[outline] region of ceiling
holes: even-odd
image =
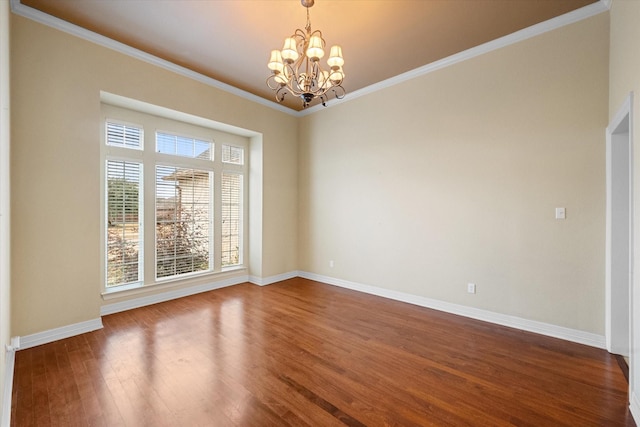
[[[274,94],[264,83],[270,72],[266,66],[271,49],[281,49],[284,38],[305,25],[306,13],[299,0],[21,0],[22,4],[138,49],[196,72],[274,102]],[[310,10],[312,28],[321,30],[328,46],[338,44],[343,47],[345,79],[344,84],[347,94],[395,76],[593,3],[598,0],[317,0]],[[294,110],[302,110],[302,101],[289,95],[282,104]]]

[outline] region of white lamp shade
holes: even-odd
[[[271,56],[268,64],[268,68],[273,71],[277,74],[282,72],[284,67],[281,54],[280,51],[276,50],[272,50],[271,52]]]
[[[344,65],[344,61],[341,47],[337,45],[333,46],[332,46],[330,51],[330,55],[327,61],[328,65],[333,68],[336,67],[341,67]]]
[[[341,67],[337,69],[332,71],[330,75],[330,79],[334,84],[338,84],[342,82],[344,78],[344,73]]]
[[[307,57],[312,61],[317,61],[323,57],[324,55],[323,45],[323,41],[321,37],[317,35],[313,35],[310,39],[306,53]]]
[[[284,45],[281,53],[283,60],[289,62],[293,62],[297,60],[299,56],[297,49],[297,44],[294,38],[290,37],[290,38],[285,39]]]

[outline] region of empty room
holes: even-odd
[[[635,426],[640,418],[640,281],[640,236],[635,230],[640,221],[636,128],[640,125],[640,0],[0,0],[0,343],[0,426]]]

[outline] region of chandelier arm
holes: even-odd
[[[321,30],[315,30],[309,34],[307,35],[312,36],[317,35],[321,38],[322,42],[322,46],[323,48],[326,47],[326,43],[323,37]]]
[[[266,80],[267,85],[270,89],[275,91],[279,89],[282,85],[282,84],[277,82],[276,80],[276,76],[277,75],[273,74],[269,76],[268,76]]]
[[[342,87],[342,82],[338,83],[332,83],[329,79],[323,83],[322,90],[317,93],[317,96],[320,97],[326,94],[327,92],[332,91],[336,99],[342,99],[346,94],[346,90]]]
[[[287,89],[285,86],[281,86],[277,91],[276,89],[275,95],[277,102],[281,102],[284,100],[285,96],[287,93]]]
[[[326,71],[327,73],[327,78],[323,78],[323,80],[322,84],[317,87],[322,91],[322,94],[326,93],[330,88],[332,85],[329,79],[331,75],[331,71]],[[320,81],[319,75],[324,75],[325,71],[319,63],[318,62],[317,68],[318,84]]]
[[[306,33],[302,30],[298,28],[295,31],[290,37],[296,39],[298,43],[305,40],[306,38]]]
[[[333,92],[336,99],[343,99],[346,94],[346,90],[343,88],[341,84],[332,87]]]
[[[309,88],[310,88],[310,92],[314,93],[318,91],[319,90],[318,83],[318,79],[320,68],[318,62],[312,62],[311,65],[311,74]]]
[[[285,75],[287,78],[287,82],[285,85],[286,87],[293,95],[298,96],[303,93],[298,86],[296,69],[297,69],[296,65],[297,61],[293,64],[285,64]]]

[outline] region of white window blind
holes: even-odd
[[[166,278],[201,271],[207,271],[211,269],[210,255],[211,229],[210,222],[212,181],[210,171],[170,166],[156,166],[156,278]]]
[[[160,132],[156,132],[156,151],[159,153],[177,155],[185,157],[209,160],[213,160],[213,143],[209,141],[200,140],[183,136],[176,135]]]
[[[119,147],[135,149],[142,149],[143,134],[143,130],[140,128],[119,123],[109,122],[106,123],[106,144],[109,145]]]
[[[142,212],[140,204],[142,165],[135,162],[108,160],[106,164],[107,212],[107,242],[106,246],[107,266],[106,286],[110,287],[135,282],[142,280],[141,255],[141,219]]]
[[[224,144],[222,146],[222,162],[231,164],[242,165],[244,164],[244,148],[240,147]]]
[[[243,175],[234,173],[222,173],[222,186],[221,190],[222,206],[222,245],[221,254],[223,267],[238,265],[242,263],[241,254],[242,238],[241,234],[242,226],[242,201]]]
[[[202,276],[214,277],[219,273],[242,267],[247,260],[243,246],[247,237],[243,230],[247,208],[243,206],[247,182],[244,178],[247,171],[249,141],[243,137],[215,129],[102,103],[105,130],[102,137],[101,154],[103,181],[103,250],[102,261],[104,281],[103,293],[108,294],[162,283],[190,281]]]

